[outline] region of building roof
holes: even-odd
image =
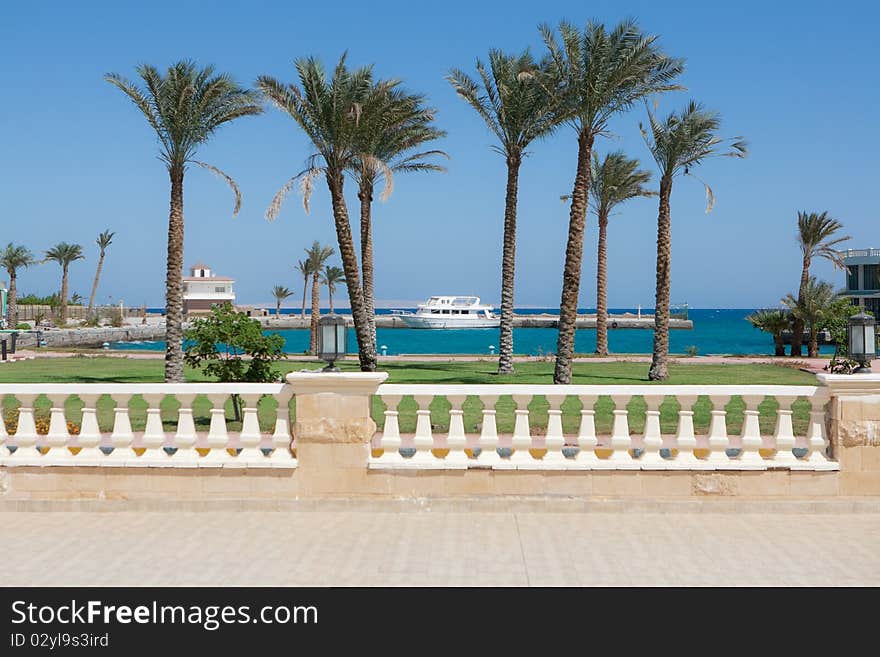
[[[210,269],[210,267],[202,262],[200,261],[193,265],[191,265],[190,269]]]
[[[181,279],[184,281],[190,282],[207,281],[211,281],[234,282],[235,279],[228,277],[214,276],[202,277],[198,277],[186,276]]]

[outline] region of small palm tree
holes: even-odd
[[[803,263],[798,295],[798,299],[803,299],[810,276],[811,261],[815,257],[827,259],[837,268],[843,269],[845,267],[842,255],[834,247],[851,238],[849,236],[833,237],[844,228],[841,222],[828,216],[828,212],[816,213],[798,212],[798,229],[797,240],[803,255]],[[790,352],[792,356],[800,356],[802,337],[804,325],[799,318],[795,316]]]
[[[506,54],[497,50],[490,50],[487,68],[478,58],[476,67],[480,80],[479,84],[462,71],[454,69],[447,78],[458,94],[475,110],[499,142],[492,148],[505,158],[507,177],[505,200],[501,282],[501,311],[498,374],[513,374],[513,327],[517,204],[520,168],[528,146],[534,141],[547,135],[557,126],[554,98],[539,78],[546,75],[527,51],[517,55]]]
[[[301,319],[305,319],[305,314],[308,285],[312,272],[310,271],[308,258],[305,260],[298,261],[294,268],[303,276],[304,282],[301,313]]]
[[[370,117],[383,102],[375,87],[370,66],[349,71],[343,54],[331,76],[327,75],[322,64],[314,58],[298,59],[295,64],[300,82],[286,85],[268,76],[258,77],[257,86],[274,105],[291,116],[310,139],[316,151],[310,158],[304,171],[290,179],[276,195],[267,211],[267,220],[276,217],[285,198],[296,181],[300,181],[306,200],[316,178],[323,175],[330,193],[338,246],[346,281],[359,352],[360,369],[364,371],[375,371],[377,362],[376,353],[371,349],[370,324],[365,304],[344,189],[345,174],[352,169],[359,155],[359,126],[363,117]],[[388,88],[393,88],[398,83],[389,81]],[[319,276],[320,269],[312,275]]]
[[[577,132],[578,150],[577,163],[572,192],[562,289],[554,382],[558,384],[570,384],[583,251],[583,241],[590,185],[592,150],[596,137],[607,134],[610,118],[629,109],[638,101],[650,95],[680,88],[674,81],[683,70],[683,60],[668,57],[659,49],[656,36],[644,35],[634,21],[624,21],[608,32],[603,24],[589,22],[583,31],[564,21],[560,26],[561,45],[549,26],[542,26],[541,31],[549,53],[549,69],[563,103],[558,118],[572,125]]]
[[[783,337],[783,333],[791,328],[792,322],[792,315],[788,310],[778,309],[764,309],[758,310],[746,317],[753,327],[767,333],[771,334],[774,340],[775,356],[785,356],[785,351]]]
[[[597,323],[596,354],[608,355],[607,308],[607,224],[612,211],[619,205],[632,198],[656,196],[657,192],[644,187],[651,179],[651,172],[639,169],[639,160],[627,158],[622,151],[610,153],[601,162],[594,151],[592,164],[590,192],[594,202],[594,208],[598,221],[597,284]]]
[[[323,246],[318,241],[314,241],[312,247],[305,249],[306,253],[309,271],[312,277],[311,298],[310,345],[310,353],[317,356],[318,344],[318,324],[320,313],[320,277],[325,263],[334,253],[334,249],[329,246]]]
[[[791,310],[792,314],[808,332],[808,357],[815,358],[819,356],[818,345],[818,332],[824,327],[824,323],[828,318],[829,309],[837,297],[833,285],[826,282],[818,281],[811,276],[797,298],[792,293],[782,299],[783,304]]]
[[[331,266],[326,266],[321,278],[321,284],[328,286],[330,312],[334,313],[333,295],[336,290],[336,285],[345,282],[344,272],[341,267]]]
[[[282,302],[293,295],[293,292],[286,287],[278,285],[273,287],[272,294],[276,301],[276,318],[280,318],[280,310]]]
[[[99,259],[89,300],[87,312],[87,317],[91,318],[93,313],[98,286],[107,247],[110,245],[115,234],[108,229],[99,234],[95,242],[99,248]]]
[[[9,276],[9,281],[7,315],[8,323],[11,328],[15,328],[18,324],[17,291],[17,279],[18,271],[36,263],[34,257],[30,250],[23,246],[10,243],[0,253],[0,264],[7,272]]]
[[[656,279],[655,324],[652,363],[648,376],[650,380],[666,380],[668,376],[668,355],[671,245],[671,222],[670,199],[674,177],[681,173],[687,174],[707,158],[719,156],[746,157],[746,143],[741,139],[726,140],[716,136],[720,123],[720,116],[692,100],[682,111],[670,113],[665,120],[658,120],[648,109],[649,129],[640,126],[646,142],[659,168],[661,176],[659,198]],[[714,204],[714,196],[711,188],[703,183],[706,189],[708,203],[706,211],[710,212]]]
[[[44,261],[53,261],[59,264],[62,269],[62,281],[60,295],[60,321],[62,324],[67,322],[68,299],[68,272],[70,264],[75,261],[84,259],[81,245],[62,242],[44,252]]]
[[[184,228],[183,198],[184,174],[190,163],[207,169],[227,182],[236,196],[232,215],[237,214],[241,202],[239,190],[233,179],[216,167],[195,159],[198,147],[206,143],[221,126],[240,117],[259,114],[262,110],[259,96],[253,91],[242,88],[227,74],[215,74],[212,66],[201,68],[191,61],[180,61],[170,66],[164,75],[151,65],[141,65],[136,70],[144,85],[143,89],[117,74],[108,74],[105,79],[125,93],[142,113],[157,135],[160,147],[160,158],[165,164],[169,174],[171,188],[167,254],[166,291],[166,340],[165,381],[170,382],[183,382],[183,308],[182,285]]]

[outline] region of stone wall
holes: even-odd
[[[61,329],[52,329],[19,333],[17,346],[24,348],[36,348],[39,334],[45,342],[47,347],[101,347],[104,342],[144,340],[165,340],[165,327],[156,325],[135,326]]]

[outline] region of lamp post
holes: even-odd
[[[873,317],[863,313],[849,317],[847,324],[848,344],[849,357],[858,362],[860,366],[853,373],[871,373],[870,364],[876,353],[875,330],[875,321]]]
[[[318,357],[328,363],[322,372],[340,372],[339,368],[334,364],[345,357],[347,352],[347,334],[344,317],[336,314],[329,314],[321,317],[318,323]]]

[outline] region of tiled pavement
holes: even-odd
[[[0,584],[9,585],[595,585],[880,585],[880,513],[584,513],[304,511],[38,512],[0,512],[0,542],[7,557]]]

